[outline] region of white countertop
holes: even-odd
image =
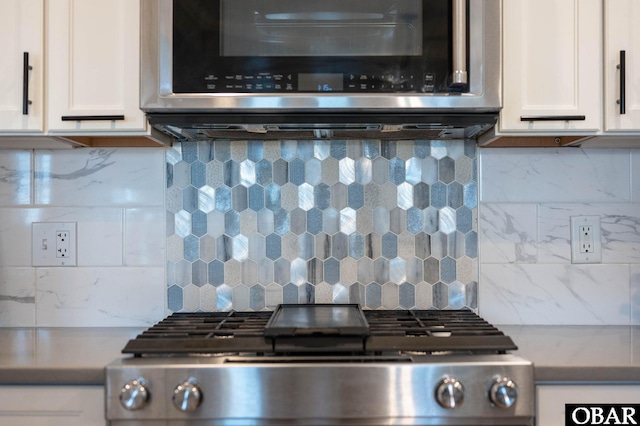
[[[605,383],[640,382],[640,327],[624,326],[522,326],[496,325],[499,329],[511,337],[519,348],[514,354],[534,362],[536,381],[540,383],[563,383],[570,382],[593,383]],[[104,381],[104,366],[123,356],[120,351],[128,341],[145,329],[137,328],[0,328],[0,384],[59,384],[102,385]]]

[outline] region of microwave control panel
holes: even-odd
[[[205,92],[220,93],[271,93],[294,92],[307,93],[318,92],[369,92],[373,93],[388,92],[408,92],[431,93],[435,91],[436,83],[436,73],[427,73],[417,76],[413,74],[396,74],[378,75],[374,74],[312,73],[259,73],[257,74],[228,74],[222,75],[210,74],[204,78]]]

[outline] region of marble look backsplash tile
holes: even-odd
[[[0,206],[5,206],[28,205],[31,203],[31,194],[33,178],[31,161],[32,157],[30,151],[6,150],[0,157]]]
[[[166,261],[165,249],[166,241],[166,236],[164,232],[158,232],[165,229],[165,211],[163,207],[141,207],[137,208],[128,208],[124,209],[124,238],[123,253],[125,266],[164,266]]]
[[[600,216],[602,253],[602,264],[640,264],[640,203],[626,203],[624,204],[564,204],[540,205],[539,210],[540,247],[539,258],[541,263],[571,263],[570,216]]]
[[[163,317],[165,312],[164,305],[165,298],[157,283],[163,282],[164,272],[162,267],[148,268],[122,267],[118,268],[84,267],[80,268],[37,268],[36,303],[37,326],[52,327],[75,326],[85,327],[114,326],[142,326],[154,323]]]
[[[62,151],[0,150],[0,326],[137,326],[152,323],[162,318],[165,312],[166,281],[164,271],[165,260],[164,149],[137,149],[133,148],[103,149],[88,148]],[[35,268],[31,266],[31,223],[42,222],[77,221],[78,267],[62,268]]]
[[[163,151],[158,149],[149,159],[145,158],[144,150],[105,148],[87,149],[68,151],[35,151],[35,167],[34,171],[35,181],[35,205],[76,206],[163,206],[163,193],[158,188],[164,180],[162,170],[158,170],[157,161],[148,161]]]
[[[215,141],[177,143],[167,154],[168,307],[171,311],[272,309],[279,303],[359,303],[369,309],[420,308],[477,308],[477,188],[475,168],[476,143],[461,141],[415,141],[391,142],[369,141]]]
[[[640,265],[631,265],[630,270],[630,293],[631,315],[631,323],[638,325],[640,324]]]
[[[482,203],[480,211],[479,233],[480,255],[481,263],[536,263],[538,259],[537,228],[537,205],[529,203],[510,204],[506,203]]]
[[[123,209],[119,208],[95,207],[39,207],[29,208],[25,207],[21,209],[5,208],[0,208],[0,254],[3,266],[14,266],[27,267],[32,265],[31,252],[31,222],[77,222],[78,233],[77,238],[77,253],[78,266],[121,266],[123,261]],[[144,228],[149,232],[153,232],[154,227],[150,222],[139,228],[137,232],[142,232]],[[163,229],[161,223],[155,223],[155,229]],[[157,266],[159,259],[153,259]],[[163,244],[158,245],[161,249]]]
[[[629,296],[629,265],[575,265],[569,266],[553,264],[483,264],[481,270],[479,296],[481,302],[480,311],[491,322],[498,324],[520,323],[525,324],[601,324],[614,325],[629,324],[631,307]]]
[[[36,324],[35,301],[36,276],[34,268],[11,268],[3,266],[0,270],[0,326],[4,327],[23,326],[32,326]]]
[[[636,203],[640,203],[640,149],[636,149],[631,151],[631,189],[631,201]]]
[[[26,267],[31,266],[31,222],[41,221],[40,211],[26,206],[19,208],[12,208],[6,207],[0,208],[0,267]]]
[[[591,202],[608,203],[630,201],[630,157],[629,150],[603,149],[558,149],[523,148],[511,149],[483,150],[481,178],[487,184],[482,186],[481,198],[483,202],[576,202],[587,203]]]
[[[487,319],[496,323],[519,324],[639,324],[640,299],[637,273],[640,262],[640,206],[634,189],[640,181],[640,170],[637,166],[638,151],[625,149],[612,150],[590,149],[511,149],[481,150],[479,155],[481,168],[481,200],[479,208],[480,274],[480,312]],[[602,264],[571,264],[570,220],[572,216],[599,215],[601,224]]]

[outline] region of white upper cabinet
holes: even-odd
[[[43,0],[0,0],[0,136],[4,133],[21,133],[44,132],[43,110],[44,106],[43,87],[44,48],[43,50],[44,7]]]
[[[605,0],[605,61],[604,65],[605,73],[605,131],[612,132],[640,131],[640,33],[638,26],[640,19],[640,2],[636,0]],[[621,52],[624,52],[624,67],[620,67],[621,63]],[[620,101],[624,98],[624,114]],[[621,95],[624,88],[624,97]]]
[[[602,27],[602,0],[509,0],[503,2],[503,108],[499,122],[498,131],[503,134],[520,134],[524,132],[540,134],[594,134],[602,129],[603,115]]]
[[[92,134],[142,131],[147,127],[143,112],[139,108],[139,56],[140,2],[129,0],[48,0],[47,17],[47,119],[49,132],[66,134],[83,133]]]

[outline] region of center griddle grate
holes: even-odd
[[[381,310],[375,311],[365,310],[364,314],[369,325],[369,335],[362,337],[326,336],[301,336],[286,338],[273,338],[265,336],[265,328],[273,311],[243,312],[174,313],[128,342],[121,352],[137,356],[154,355],[198,355],[222,353],[286,354],[297,353],[338,353],[371,354],[391,352],[407,352],[504,353],[518,348],[510,338],[473,312],[464,310]]]

